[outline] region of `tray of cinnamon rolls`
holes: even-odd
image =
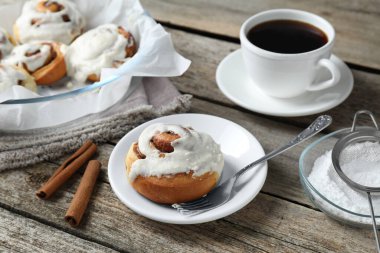
[[[26,0],[0,6],[0,117],[5,118],[12,104],[18,105],[19,114],[23,114],[23,105],[28,104],[28,110],[34,110],[36,115],[50,113],[46,104],[61,100],[56,106],[64,108],[65,104],[62,100],[83,106],[83,100],[87,101],[98,111],[77,111],[67,118],[73,120],[89,113],[96,113],[106,109],[116,103],[128,91],[132,78],[138,76],[172,76],[181,75],[188,67],[190,62],[177,53],[173,47],[169,34],[147,14],[138,0],[93,1],[89,0]],[[37,125],[27,124],[18,118],[19,122],[7,122],[0,126],[0,129],[26,129],[53,126],[58,122],[41,122]],[[102,92],[114,93],[110,96],[101,96],[104,100],[108,97],[113,101],[100,101],[98,94]]]

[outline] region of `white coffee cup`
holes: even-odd
[[[268,95],[280,98],[288,98],[297,96],[309,91],[316,91],[326,89],[331,87],[338,83],[340,79],[340,73],[338,67],[330,60],[331,52],[335,38],[335,33],[334,29],[330,23],[324,19],[314,14],[299,10],[285,9],[275,9],[256,14],[245,21],[241,27],[240,34],[240,39],[245,66],[253,82],[257,86]],[[247,34],[251,28],[259,24],[274,20],[294,20],[304,22],[312,25],[320,29],[327,35],[328,41],[326,44],[319,48],[308,52],[292,54],[285,54],[268,51],[260,48],[251,43],[247,38]],[[326,68],[331,74],[331,79],[316,83],[316,78],[322,68]]]

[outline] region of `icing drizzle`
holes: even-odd
[[[18,38],[22,44],[28,42],[35,40],[51,40],[68,44],[75,38],[80,35],[85,25],[85,21],[81,14],[77,9],[76,5],[72,1],[66,0],[43,1],[39,0],[32,0],[26,2],[23,7],[21,15],[16,21],[15,25],[17,29]],[[54,12],[50,11],[40,12],[37,7],[41,2],[52,4],[50,3],[55,3],[63,7]]]
[[[25,69],[30,73],[34,72],[45,65],[53,56],[51,54],[52,46],[48,43],[33,42],[14,47],[13,51],[9,56],[4,59],[4,63],[13,65],[21,67]]]
[[[158,124],[154,124],[147,127],[140,136],[138,142],[139,151],[147,157],[137,160],[133,164],[128,178],[132,181],[139,175],[144,176],[157,176],[157,177],[173,175],[179,173],[188,173],[192,171],[194,176],[200,176],[208,172],[216,172],[220,175],[224,165],[224,159],[219,146],[208,134],[198,132],[192,129],[176,125]],[[181,138],[174,140],[171,144],[175,150],[170,153],[165,153],[164,157],[160,156],[161,152],[152,145],[151,140],[155,135],[164,132],[173,132],[179,135]]]
[[[118,26],[114,24],[105,24],[91,30],[78,37],[68,48],[65,58],[67,63],[68,75],[81,82],[85,82],[90,74],[95,74],[99,76],[102,68],[110,68],[115,67],[115,62],[123,63],[127,60],[126,55],[126,46],[133,46],[134,41],[130,39],[127,40],[118,30]]]

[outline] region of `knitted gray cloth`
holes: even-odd
[[[167,78],[146,78],[142,79],[134,78],[134,84],[131,88],[133,91],[111,108],[106,111],[96,114],[90,115],[66,124],[56,127],[25,131],[21,132],[9,132],[0,131],[0,171],[7,169],[23,167],[41,162],[59,158],[63,155],[72,152],[80,147],[86,139],[90,139],[99,144],[115,139],[120,138],[133,128],[142,123],[151,119],[165,115],[176,113],[186,112],[190,107],[191,95],[181,95]]]

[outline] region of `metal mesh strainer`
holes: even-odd
[[[374,117],[371,111],[363,110],[359,111],[355,114],[351,130],[348,134],[342,137],[338,140],[333,148],[332,153],[332,162],[335,169],[337,173],[344,182],[350,187],[355,190],[361,191],[366,193],[368,197],[369,207],[371,213],[373,228],[375,236],[377,247],[377,251],[380,253],[380,248],[379,241],[376,224],[371,193],[380,192],[380,186],[376,187],[365,185],[363,183],[359,183],[350,178],[342,168],[342,166],[340,158],[344,150],[348,147],[358,143],[365,142],[380,142],[380,132],[378,126]],[[375,127],[374,128],[358,129],[356,127],[357,120],[360,114],[365,114],[369,115],[372,120]]]

